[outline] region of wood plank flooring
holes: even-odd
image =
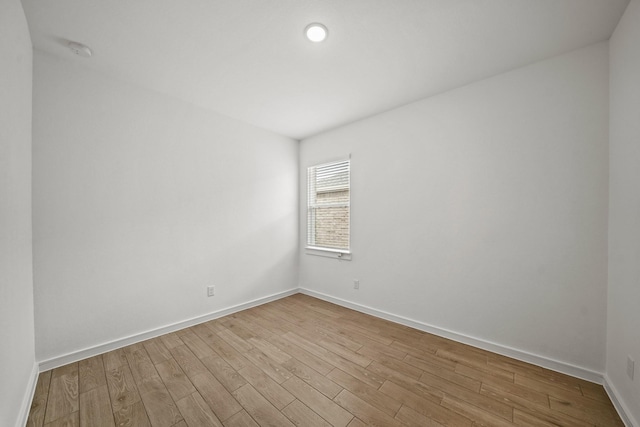
[[[366,315],[300,294],[280,300],[45,372],[40,374],[27,426],[189,426],[304,426],[467,426],[624,426],[601,386]]]

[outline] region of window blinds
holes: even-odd
[[[313,166],[308,168],[308,190],[307,246],[349,251],[350,243],[350,160],[341,161]]]

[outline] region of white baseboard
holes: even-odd
[[[17,420],[16,427],[22,427],[26,425],[28,418],[36,387],[38,376],[38,364],[34,362],[27,386],[27,390],[25,392],[21,406]]]
[[[621,398],[619,393],[609,378],[605,373],[604,378],[604,388],[621,418],[624,423],[626,427],[640,427],[640,422],[637,420],[635,420],[631,412],[627,406]]]
[[[39,362],[39,371],[42,372],[71,363],[101,354],[158,336],[176,331],[237,312],[283,298],[298,293],[299,289],[296,288],[270,295],[209,313],[204,315],[185,320],[144,332],[108,342],[98,345],[52,358]]]
[[[300,293],[315,297],[342,306],[377,317],[417,329],[429,333],[499,354],[565,374],[599,384],[603,384],[603,374],[589,369],[559,361],[507,346],[469,336],[394,314],[307,289],[300,288]]]

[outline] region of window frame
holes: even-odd
[[[351,244],[351,156],[339,159],[311,165],[307,167],[307,201],[306,224],[305,250],[308,255],[316,255],[346,260],[351,260]],[[313,205],[311,201],[312,188],[311,177],[311,170],[325,167],[338,166],[346,163],[347,173],[347,181],[346,188],[348,191],[348,199],[345,206],[348,207],[347,238],[347,248],[339,248],[319,245],[310,243],[312,234],[312,228],[315,224],[315,221],[311,220],[312,209],[317,210],[318,204]],[[315,183],[318,183],[316,178]]]

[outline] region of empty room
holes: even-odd
[[[113,2],[90,0],[0,0],[0,427],[109,426],[344,426],[640,426],[640,309],[640,0],[144,0]]]

